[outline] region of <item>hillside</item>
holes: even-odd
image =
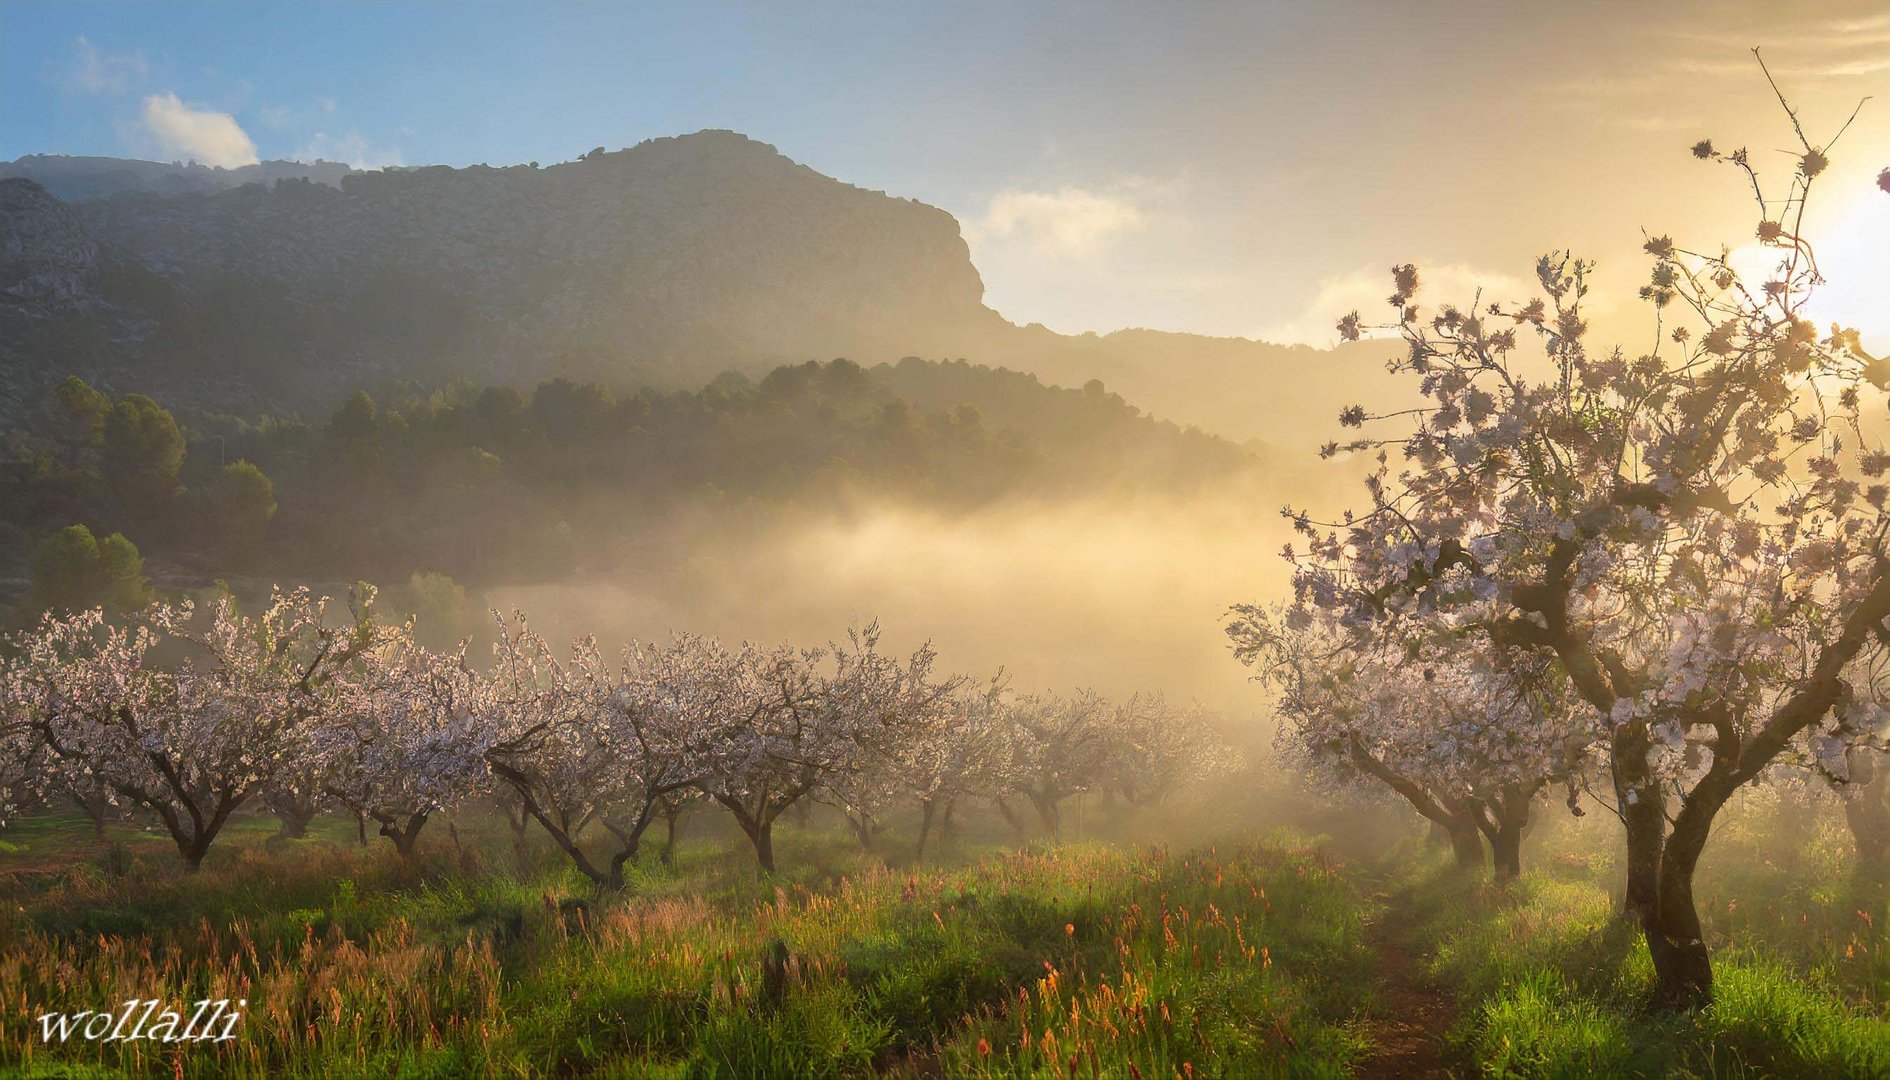
[[[1382,346],[1330,352],[1150,331],[1072,336],[1010,323],[983,304],[983,285],[955,220],[941,209],[840,183],[735,132],[707,131],[546,167],[434,167],[367,172],[273,161],[234,171],[108,159],[26,158],[0,168],[0,209],[9,224],[0,257],[0,414],[14,414],[54,380],[74,371],[107,387],[234,411],[325,411],[348,389],[394,379],[439,385],[458,377],[525,385],[557,374],[617,386],[693,386],[726,369],[761,373],[780,363],[845,356],[867,365],[913,356],[970,358],[1076,388],[1095,378],[1160,416],[1229,435],[1303,447],[1319,441],[1339,406],[1331,367],[1376,364]]]
[[[526,391],[459,381],[443,391],[352,395],[320,423],[180,410],[133,396],[112,400],[70,380],[0,436],[0,603],[17,600],[41,541],[75,522],[128,536],[174,582],[199,583],[241,572],[275,577],[400,580],[416,567],[437,567],[477,583],[554,579],[582,568],[605,570],[629,547],[644,561],[670,531],[739,533],[791,513],[844,519],[858,506],[895,506],[952,514],[1041,501],[1068,504],[1103,496],[1227,494],[1257,483],[1268,463],[1229,441],[1153,419],[1112,393],[1053,388],[1013,371],[912,360],[866,369],[844,360],[779,367],[758,380],[730,372],[694,391],[645,390],[619,397],[603,386],[554,378]],[[243,477],[226,475],[225,463],[250,462]]]

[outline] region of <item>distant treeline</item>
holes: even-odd
[[[145,558],[184,583],[232,576],[402,580],[415,570],[441,570],[470,581],[554,577],[582,570],[696,511],[733,523],[785,510],[837,511],[865,500],[894,500],[930,508],[966,509],[1014,498],[1064,498],[1100,492],[1184,492],[1225,483],[1258,464],[1254,453],[1219,438],[1152,419],[1093,381],[1080,390],[1047,387],[1031,376],[975,365],[910,359],[869,369],[845,360],[780,367],[758,381],[730,373],[693,392],[641,391],[620,397],[604,386],[559,378],[526,390],[461,382],[433,390],[404,386],[354,392],[323,420],[174,413],[146,395],[111,397],[73,377],[58,386],[26,422],[0,436],[0,558],[18,617],[51,607],[142,602]]]

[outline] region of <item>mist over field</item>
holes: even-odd
[[[1263,723],[1258,694],[1230,658],[1220,622],[1233,597],[1279,599],[1286,592],[1275,561],[1291,530],[1273,505],[1254,496],[1205,494],[1191,499],[1149,498],[1006,504],[962,514],[894,507],[853,507],[836,516],[802,517],[725,536],[710,530],[691,538],[678,566],[654,579],[640,575],[633,558],[613,577],[496,588],[486,595],[495,607],[527,611],[544,632],[562,638],[590,632],[610,641],[657,639],[678,628],[761,640],[820,640],[877,617],[896,646],[912,646],[930,636],[950,669],[987,674],[1004,667],[1022,687],[1092,686],[1114,696],[1153,686],[1194,698],[1249,723]]]
[[[1890,102],[1890,20],[1876,3],[1317,4],[534,5],[11,2],[0,11],[0,1076],[1114,1080],[1346,1077],[1890,1077]]]

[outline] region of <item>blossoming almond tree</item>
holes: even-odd
[[[1108,722],[1113,747],[1108,788],[1134,807],[1157,804],[1186,782],[1205,780],[1236,768],[1238,757],[1219,732],[1215,716],[1200,706],[1171,703],[1164,694],[1142,692],[1115,706]]]
[[[511,625],[501,621],[491,682],[485,702],[487,741],[482,753],[490,769],[588,879],[613,888],[623,885],[623,866],[636,856],[636,834],[623,828],[619,814],[634,797],[633,771],[625,763],[631,746],[621,741],[608,699],[612,688],[605,682],[593,643],[580,642],[572,665],[559,663],[547,642],[531,631],[522,616],[515,615]],[[601,867],[583,847],[584,832],[594,823],[604,823],[618,842]]]
[[[231,815],[270,782],[294,748],[294,736],[317,717],[329,699],[333,680],[378,636],[363,599],[344,626],[326,625],[328,601],[302,589],[276,593],[266,609],[254,617],[240,615],[227,599],[213,606],[203,630],[192,630],[192,605],[153,604],[118,624],[107,624],[98,610],[48,619],[16,642],[32,694],[43,703],[33,723],[57,767],[80,770],[162,821],[188,867],[195,871]],[[156,666],[152,655],[161,645],[183,651],[186,658],[168,668]]]
[[[344,808],[377,824],[403,858],[412,859],[419,834],[431,816],[486,793],[490,779],[485,757],[492,711],[487,697],[493,684],[469,668],[463,650],[439,654],[418,645],[408,625],[393,629],[386,640],[363,653],[358,664],[338,684],[337,699],[317,733],[312,755],[318,760],[321,789]]]
[[[901,790],[918,798],[921,814],[915,857],[922,861],[934,831],[948,828],[958,800],[970,797],[996,798],[1011,786],[1010,768],[1012,757],[1007,742],[1007,728],[1002,719],[1004,686],[1001,674],[983,686],[962,685],[946,704],[938,723],[897,751],[896,766]]]
[[[770,651],[745,645],[713,670],[714,689],[704,699],[717,701],[706,741],[702,791],[729,810],[753,845],[762,868],[773,871],[772,827],[780,814],[824,785],[839,786],[894,758],[896,748],[934,723],[959,683],[933,677],[934,652],[925,644],[903,661],[878,650],[879,630],[876,622],[825,649],[799,650],[784,646]]]
[[[1722,154],[1703,141],[1694,154],[1736,168],[1758,200],[1757,238],[1779,256],[1763,282],[1744,279],[1725,252],[1693,252],[1659,236],[1646,243],[1655,265],[1644,295],[1656,304],[1664,330],[1644,353],[1590,349],[1584,315],[1588,266],[1567,256],[1544,257],[1536,269],[1546,300],[1419,311],[1417,269],[1398,267],[1390,300],[1406,353],[1392,368],[1411,377],[1426,400],[1415,429],[1399,437],[1357,439],[1348,449],[1379,452],[1367,509],[1325,526],[1294,514],[1311,548],[1295,553],[1297,597],[1355,620],[1395,626],[1442,617],[1482,633],[1491,647],[1538,650],[1557,659],[1575,691],[1601,718],[1627,850],[1626,910],[1645,927],[1662,1004],[1689,1008],[1711,1000],[1711,967],[1693,898],[1693,875],[1719,809],[1808,730],[1845,738],[1839,711],[1857,667],[1882,648],[1890,605],[1885,476],[1890,456],[1864,423],[1865,408],[1881,409],[1890,366],[1864,353],[1852,331],[1819,332],[1802,311],[1819,273],[1800,226],[1809,192],[1828,166],[1830,144],[1814,145],[1791,114],[1801,150],[1783,198],[1768,197],[1747,151]],[[1348,338],[1363,329],[1356,312],[1339,323]],[[1543,345],[1543,357],[1524,357],[1525,334]],[[1372,418],[1352,408],[1340,420],[1357,427]],[[1400,473],[1392,477],[1386,447],[1399,450]]]
[[[1520,846],[1536,797],[1551,784],[1573,785],[1587,763],[1598,726],[1539,659],[1515,657],[1503,667],[1451,636],[1432,640],[1425,652],[1371,640],[1341,626],[1329,612],[1305,608],[1277,611],[1242,605],[1227,626],[1238,659],[1257,669],[1256,678],[1275,691],[1280,741],[1315,770],[1341,786],[1366,780],[1390,789],[1448,836],[1460,868],[1480,867],[1487,839],[1497,880],[1508,882],[1521,874]]]
[[[1114,712],[1109,702],[1093,690],[1082,689],[1069,696],[1047,693],[1007,698],[1002,713],[1012,757],[1008,770],[1013,790],[1023,795],[1032,805],[1045,829],[1053,835],[1060,833],[1062,802],[1105,781],[1116,758],[1117,746],[1108,727]],[[999,810],[1010,817],[1008,807],[999,799]]]

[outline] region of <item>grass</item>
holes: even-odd
[[[1695,1015],[1673,1016],[1649,1009],[1653,967],[1638,933],[1615,916],[1614,866],[1603,850],[1607,835],[1570,831],[1538,846],[1560,848],[1508,892],[1457,880],[1438,865],[1404,865],[1404,887],[1428,944],[1431,977],[1467,1005],[1451,1041],[1462,1072],[1489,1077],[1733,1077],[1878,1078],[1890,1075],[1890,1016],[1881,930],[1856,909],[1844,885],[1843,848],[1826,822],[1806,846],[1785,847],[1763,818],[1750,819],[1719,837],[1701,884],[1701,903],[1715,957],[1715,1002]]]
[[[651,859],[633,867],[623,893],[598,893],[545,849],[521,866],[497,823],[469,816],[409,866],[382,844],[357,848],[350,821],[323,821],[306,841],[275,842],[270,821],[240,821],[200,875],[181,874],[163,837],[116,825],[101,843],[84,823],[42,815],[7,831],[0,855],[0,1076],[458,1076],[1135,1078],[1369,1075],[1381,1002],[1375,944],[1389,932],[1413,949],[1415,979],[1456,1003],[1444,1058],[1466,1077],[1878,1077],[1890,1075],[1890,968],[1869,901],[1845,887],[1846,843],[1832,822],[1789,824],[1763,810],[1740,814],[1716,837],[1699,890],[1719,980],[1713,1007],[1681,1018],[1647,1010],[1652,968],[1636,934],[1614,917],[1614,837],[1607,828],[1547,822],[1531,840],[1528,875],[1508,891],[1464,879],[1394,825],[1349,844],[1293,831],[1179,851],[1156,843],[1034,845],[1020,850],[974,835],[920,866],[895,844],[871,856],[819,823],[780,835],[781,874],[759,875],[738,836],[698,834],[671,869]],[[153,997],[186,1002],[209,996],[248,999],[241,1037],[226,1044],[41,1043],[33,1014]]]
[[[760,878],[738,845],[706,840],[685,849],[677,869],[638,865],[624,894],[597,894],[552,862],[519,872],[435,847],[426,864],[409,868],[380,848],[357,850],[338,828],[290,845],[264,844],[261,824],[195,878],[166,870],[160,847],[125,837],[57,867],[41,856],[75,837],[46,823],[14,840],[23,847],[0,927],[0,1068],[33,1075],[74,1068],[102,1075],[283,1076],[661,1076],[694,1077],[921,1075],[942,1065],[965,1075],[1066,1075],[1075,1054],[1080,1075],[1340,1075],[1363,1048],[1354,1026],[1370,961],[1361,941],[1361,903],[1330,855],[1282,836],[1217,853],[1084,844],[1022,850],[976,849],[950,865],[896,868],[846,848],[836,833],[783,837],[783,874]],[[41,1043],[32,1015],[45,1007],[94,1008],[131,998],[248,1000],[241,1038],[225,1044]]]

